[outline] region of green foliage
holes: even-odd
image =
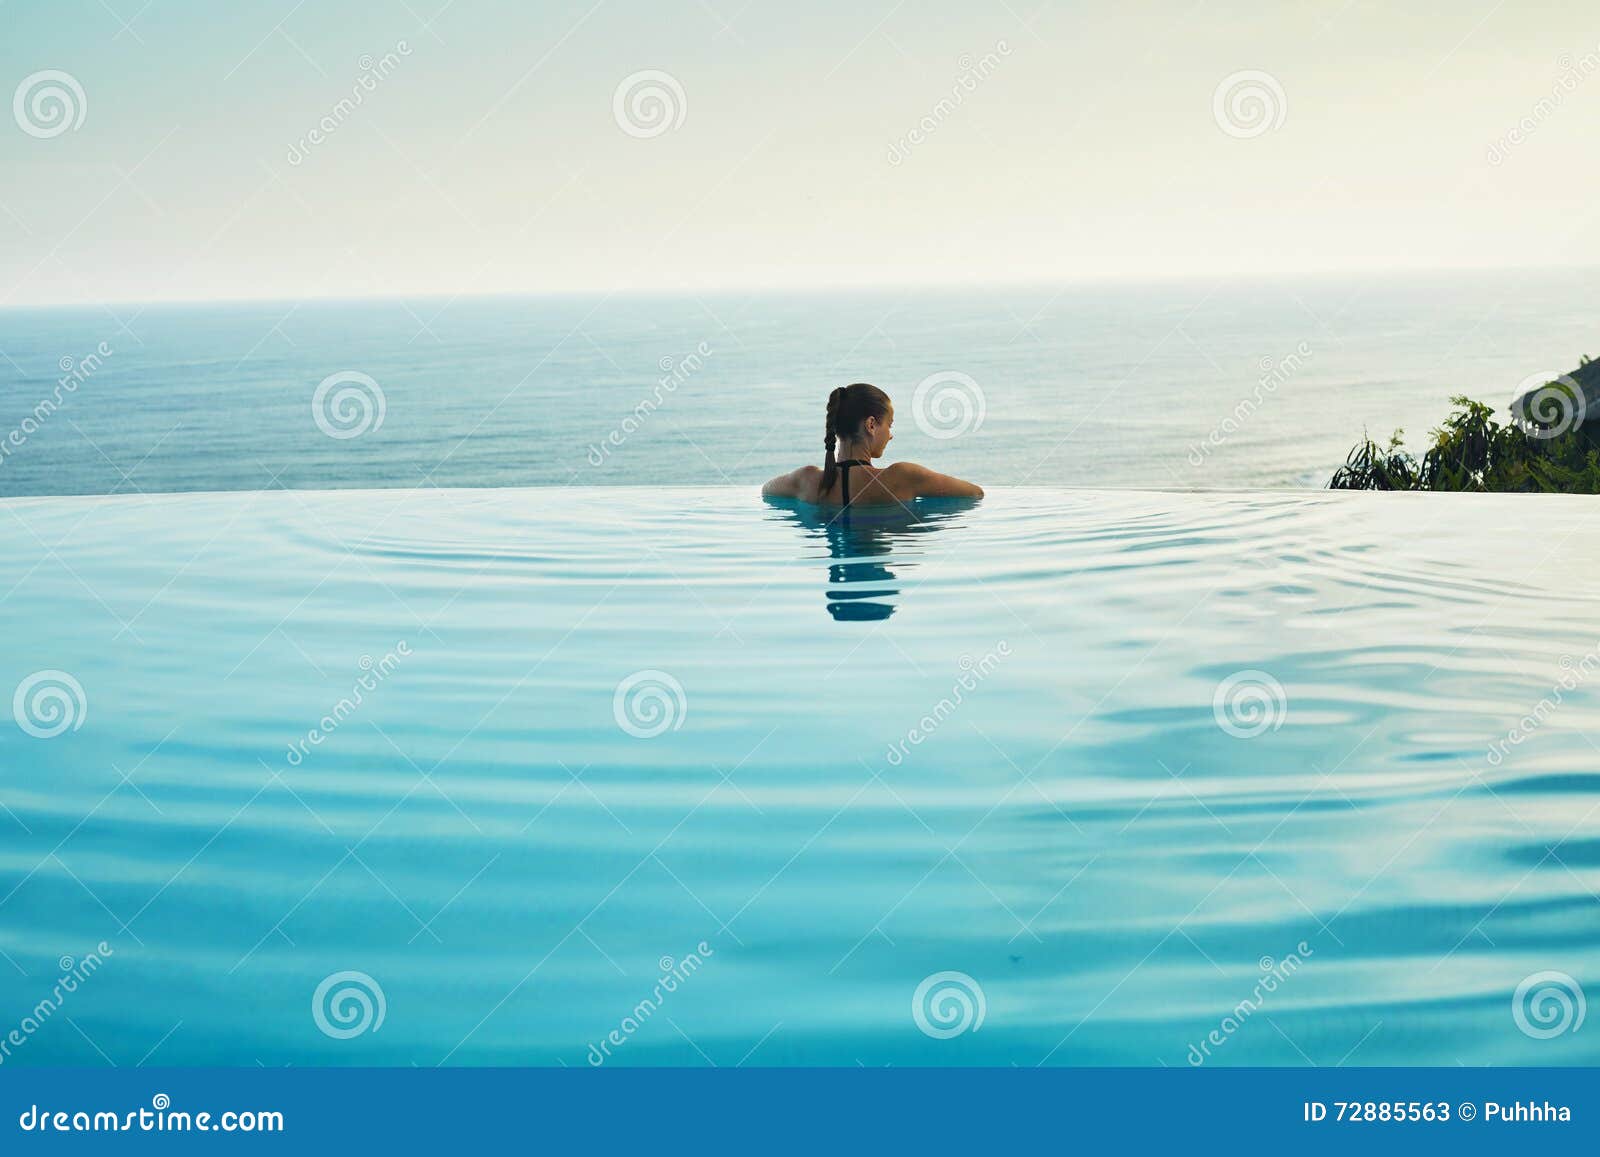
[[[1600,493],[1600,415],[1553,436],[1537,422],[1540,410],[1526,406],[1521,421],[1497,422],[1492,407],[1460,395],[1451,400],[1456,409],[1431,434],[1432,442],[1420,462],[1401,445],[1401,431],[1396,431],[1385,448],[1364,437],[1328,483],[1331,489],[1596,493]],[[1572,388],[1553,382],[1548,388],[1570,399]],[[1578,373],[1584,374],[1590,364],[1586,358]]]
[[[1401,447],[1402,430],[1395,430],[1386,449],[1381,447],[1366,436],[1350,453],[1345,464],[1338,469],[1329,484],[1331,489],[1372,490],[1416,490],[1419,467],[1414,458]]]

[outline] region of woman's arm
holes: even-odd
[[[789,473],[773,478],[764,485],[761,492],[764,497],[777,497],[806,498],[805,483],[807,474],[818,470],[813,466],[806,466]]]
[[[982,498],[985,492],[979,485],[911,463],[895,463],[884,472],[892,489],[902,497],[959,497]]]

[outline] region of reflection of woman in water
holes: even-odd
[[[764,496],[796,498],[809,503],[841,506],[903,504],[920,497],[956,497],[981,498],[984,490],[979,486],[912,463],[900,462],[881,468],[873,465],[892,438],[893,406],[887,394],[870,384],[858,383],[834,389],[828,399],[825,433],[826,456],[823,468],[808,465],[769,481],[761,490]],[[839,458],[834,457],[837,443]]]
[[[920,531],[931,528],[949,513],[889,506],[858,511],[854,518],[795,502],[776,501],[771,504],[805,531],[808,537],[822,540],[826,544],[828,560],[828,584],[825,591],[827,610],[834,619],[842,621],[884,620],[893,614],[899,593],[897,571],[917,566],[916,562],[896,551],[905,549]]]
[[[926,538],[941,529],[956,526],[978,504],[976,499],[930,499],[906,505],[894,504],[837,509],[781,497],[767,498],[774,519],[796,526],[806,539],[824,548],[827,561],[826,610],[837,621],[868,621],[888,619],[897,610],[907,572],[916,570],[927,553]]]

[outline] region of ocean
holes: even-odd
[[[1169,488],[1320,487],[1365,430],[1382,439],[1401,426],[1416,445],[1460,392],[1502,406],[1529,376],[1563,373],[1600,347],[1594,312],[1600,272],[1575,270],[1325,276],[1027,288],[438,299],[83,307],[0,311],[0,496],[238,490],[575,485],[755,484],[821,456],[823,405],[832,386],[862,379],[885,387],[898,402],[891,458],[912,459],[992,485]]]

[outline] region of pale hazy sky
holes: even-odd
[[[0,90],[14,101],[0,128],[0,307],[46,302],[773,285],[1058,280],[1240,271],[1600,263],[1600,15],[1590,2],[1475,0],[1423,4],[1344,0],[1078,2],[927,0],[359,0],[11,0],[0,5]],[[647,70],[667,74],[668,121],[619,123],[614,97],[625,78]],[[1244,70],[1265,73],[1266,123],[1219,123],[1218,85]],[[53,84],[74,107],[69,128],[27,98]],[[362,90],[363,65],[389,53],[394,66]],[[305,141],[324,117],[333,127],[318,144]]]

